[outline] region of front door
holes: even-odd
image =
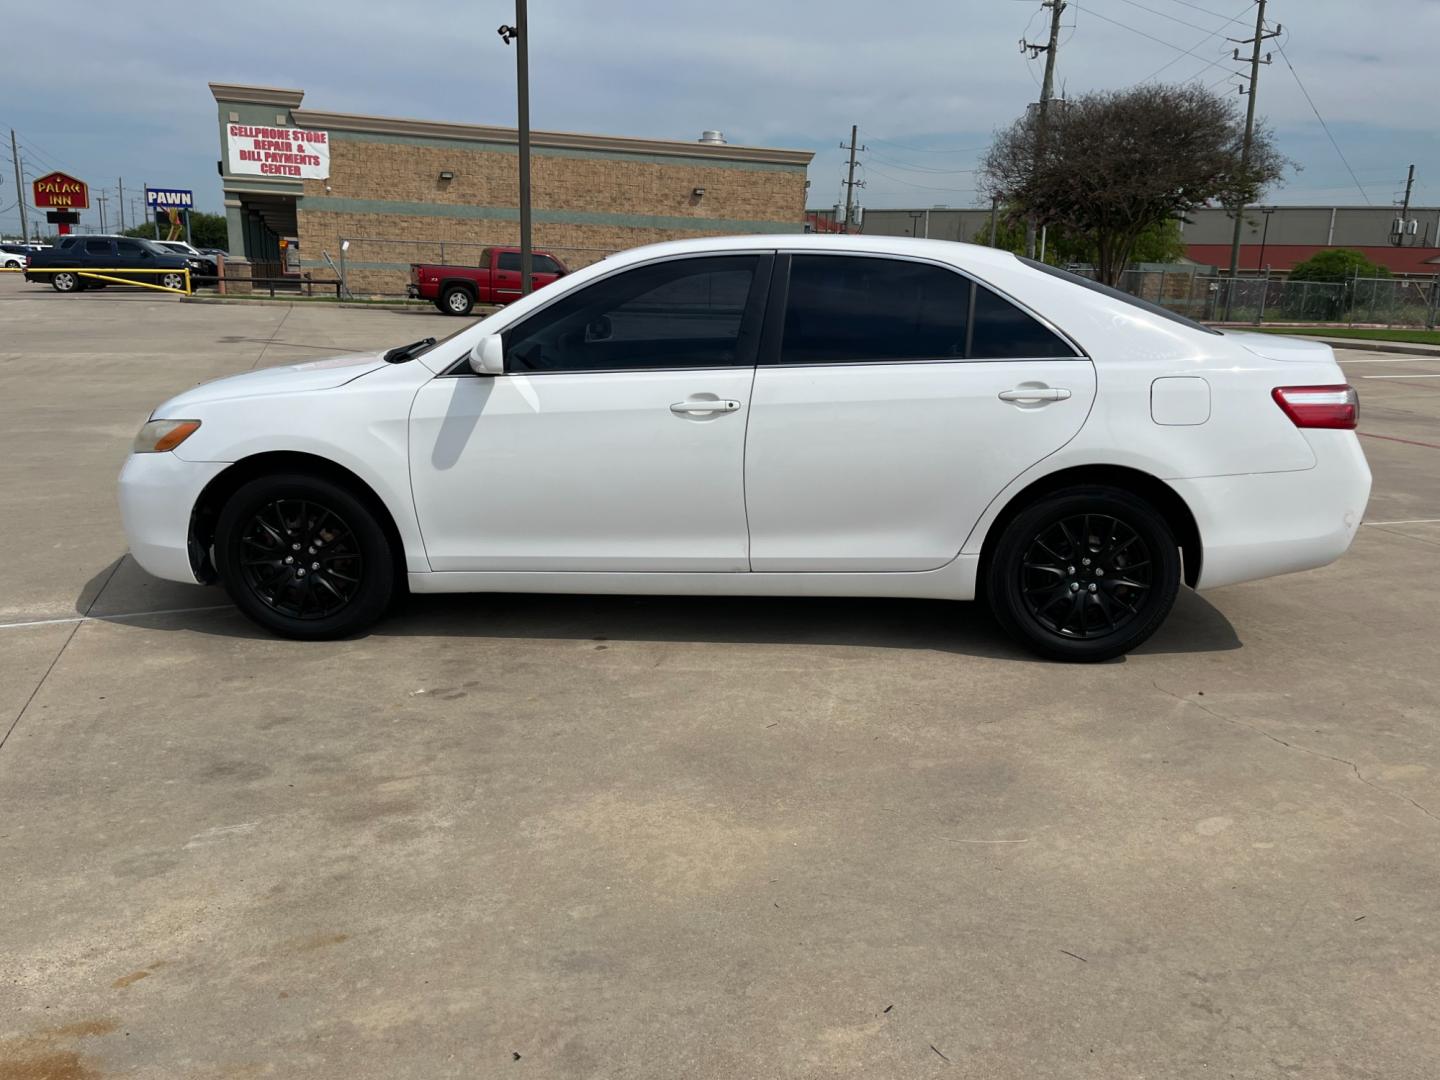
[[[921,261],[838,254],[780,256],[772,301],[784,304],[783,328],[777,318],[761,355],[752,398],[746,458],[746,490],[753,571],[920,571],[938,568],[954,558],[987,505],[1014,477],[1070,440],[1084,423],[1096,391],[1093,365],[1045,325],[994,292],[946,267]]]
[[[567,293],[504,331],[505,375],[490,377],[472,375],[463,364],[425,385],[412,406],[409,440],[413,492],[430,565],[434,571],[747,571],[748,551],[743,483],[744,444],[761,304],[772,260],[768,254],[677,258],[623,270]]]

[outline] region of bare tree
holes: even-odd
[[[1234,210],[1254,201],[1290,164],[1276,149],[1270,131],[1261,123],[1255,127],[1249,169],[1240,167],[1244,122],[1233,100],[1194,86],[1145,85],[1126,90],[1092,93],[1068,102],[1053,102],[1042,139],[1033,113],[998,133],[981,167],[982,188],[1012,210],[1084,241],[1095,254],[1099,279],[1115,285],[1128,263],[1143,233],[1214,200]]]

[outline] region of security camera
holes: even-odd
[[[518,29],[512,26],[503,24],[498,28],[497,33],[507,45],[520,35]]]

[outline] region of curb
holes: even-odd
[[[1380,341],[1352,338],[1329,338],[1306,335],[1291,335],[1296,337],[1327,344],[1338,350],[1364,351],[1436,358],[1440,360],[1440,349],[1415,343]]]
[[[296,306],[311,307],[321,310],[337,309],[408,312],[422,314],[441,314],[430,304],[325,302],[301,301],[280,298],[248,299],[213,296],[191,296],[182,298],[183,303],[244,306]]]

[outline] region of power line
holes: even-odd
[[[1202,30],[1207,29],[1199,25],[1144,5],[1135,0],[1120,0],[1124,3],[1149,13],[1172,21],[1193,29]]]
[[[1092,8],[1087,7],[1083,8],[1074,0],[1070,0],[1071,4],[1080,10],[1084,10],[1089,14],[1126,30],[1172,49],[1184,55],[1189,55],[1199,59],[1205,59],[1205,57],[1196,53],[1191,49],[1186,49],[1096,11]],[[1212,66],[1223,61],[1216,61],[1207,66]]]
[[[1197,49],[1211,39],[1220,35],[1232,24],[1245,16],[1257,0],[1252,0],[1244,10],[1229,19],[1217,29],[1195,43],[1191,50]],[[1178,62],[1183,58],[1183,54],[1178,54],[1144,79],[1140,82],[1148,82]],[[1224,62],[1223,58],[1191,76],[1190,81],[1196,78],[1211,66]]]
[[[867,172],[872,171],[882,178],[901,185],[922,190],[940,191],[952,193],[963,192],[974,192],[975,188],[966,188],[944,187],[920,184],[903,178],[891,175],[873,166],[869,166],[862,163],[862,167],[866,168]]]
[[[1344,154],[1287,55],[1281,43],[1276,41],[1277,49],[1315,115],[1326,135],[1366,203],[1370,206],[1370,200],[1354,171]]]
[[[946,148],[928,148],[916,147],[881,138],[872,137],[871,141],[884,144],[895,148],[912,152],[937,153],[948,154],[977,152],[987,148],[984,147]]]
[[[1189,0],[1170,0],[1185,7],[1216,17],[1223,18],[1223,15],[1214,11],[1189,2]]]
[[[952,169],[933,168],[925,166],[911,165],[890,159],[870,151],[871,157],[891,167],[906,171],[937,175],[947,175],[973,173],[978,171],[974,168]]]

